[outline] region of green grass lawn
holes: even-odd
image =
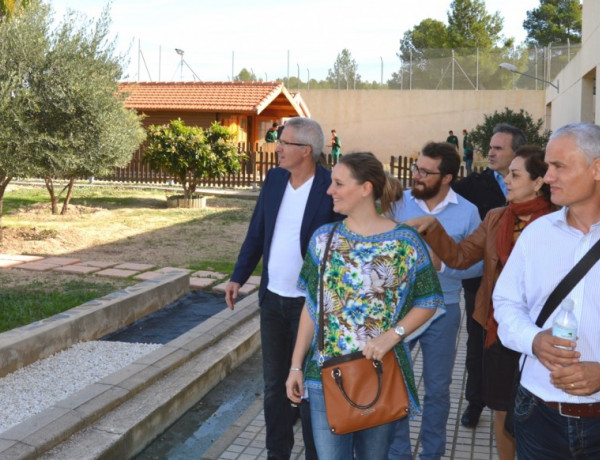
[[[5,194],[2,225],[6,228],[27,230],[41,239],[68,237],[72,232],[81,231],[76,236],[81,240],[81,235],[89,235],[90,242],[105,236],[104,240],[91,246],[97,250],[96,258],[118,253],[125,248],[133,248],[134,253],[152,252],[152,248],[163,248],[161,255],[152,261],[157,267],[176,266],[193,270],[212,270],[227,274],[232,272],[254,204],[252,201],[229,198],[216,198],[210,201],[210,210],[191,210],[166,207],[166,190],[96,185],[92,187],[75,187],[71,206],[87,207],[80,213],[64,216],[52,215],[49,208],[49,195],[44,186],[14,186]],[[0,269],[0,332],[31,323],[66,310],[138,282],[132,279],[116,280],[93,276]],[[198,255],[194,252],[208,236],[213,239]],[[81,257],[76,247],[71,253],[67,250],[62,256]],[[260,263],[254,273],[261,274]],[[32,251],[31,254],[46,254]],[[40,203],[48,206],[40,208]]]
[[[19,283],[6,272],[0,271],[0,285],[2,285],[0,299],[0,332],[2,332],[34,322],[65,311],[89,301],[119,290],[134,283],[130,280],[91,281],[84,278],[68,279],[63,276],[52,276],[52,274],[37,275],[35,280],[27,280],[24,276]]]

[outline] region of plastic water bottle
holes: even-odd
[[[566,298],[560,303],[560,309],[553,322],[552,334],[557,337],[573,341],[576,341],[577,335],[577,327],[578,327],[576,318],[573,312],[574,308],[574,303],[572,299]],[[567,347],[559,347],[563,349]]]

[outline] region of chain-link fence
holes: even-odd
[[[401,63],[399,71],[394,74],[390,87],[406,90],[414,89],[471,90],[516,89],[544,89],[576,54],[582,45],[573,45],[521,48],[491,52],[481,52],[477,49],[430,49],[420,52],[412,52]],[[514,66],[517,72],[513,72],[500,67],[503,62]]]

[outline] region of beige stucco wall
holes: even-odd
[[[385,164],[391,155],[414,155],[429,140],[445,140],[450,129],[462,140],[462,128],[469,130],[483,121],[484,114],[491,114],[496,110],[501,111],[506,107],[516,111],[523,109],[530,113],[534,119],[544,119],[545,128],[553,131],[566,124],[580,121],[600,124],[600,99],[597,95],[597,78],[600,73],[600,0],[583,0],[582,49],[558,75],[553,83],[559,86],[559,91],[550,86],[544,91],[509,90],[501,91],[351,90],[307,90],[300,93],[310,110],[312,117],[321,123],[328,139],[330,130],[335,128],[342,141],[342,152],[369,150],[376,154]]]
[[[536,119],[545,119],[545,92],[521,90],[495,91],[371,90],[308,90],[300,93],[310,109],[311,117],[321,123],[328,141],[331,129],[336,129],[342,143],[342,153],[360,150],[372,151],[384,163],[388,162],[391,155],[410,155],[418,152],[427,141],[445,141],[449,130],[453,130],[462,142],[462,128],[469,130],[484,121],[484,115],[503,110],[507,107],[515,111],[524,109]]]
[[[590,122],[598,124],[600,120],[600,98],[594,94],[594,85],[597,93],[597,78],[600,73],[600,0],[587,0],[583,2],[582,31],[582,46],[580,51],[558,75],[554,81],[559,87],[558,92],[550,86],[546,91],[547,111],[551,118],[550,126],[553,131],[566,124],[576,122]]]

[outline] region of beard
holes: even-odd
[[[415,182],[411,189],[412,196],[418,199],[425,200],[435,197],[441,189],[442,182],[442,178],[440,176],[437,181],[431,186],[427,186],[422,182]],[[416,185],[421,185],[421,188],[416,188]]]

